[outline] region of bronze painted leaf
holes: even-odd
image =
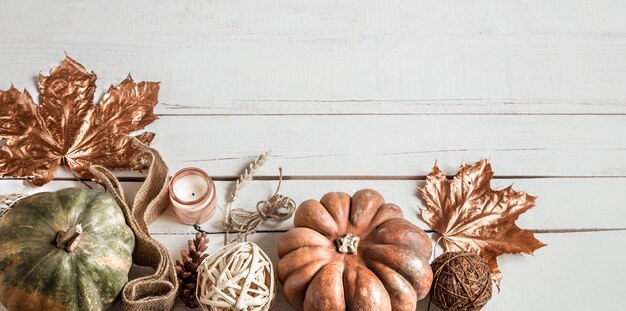
[[[492,276],[499,288],[502,277],[496,259],[499,255],[507,253],[523,253],[532,254],[535,249],[546,246],[535,238],[533,232],[519,228],[515,223],[518,216],[534,206],[536,198],[524,192],[514,191],[511,186],[499,191],[491,190],[490,183],[494,173],[488,160],[483,160],[472,165],[462,164],[456,175],[450,181],[446,176],[436,165],[427,177],[425,186],[421,188],[422,198],[426,207],[421,208],[421,217],[430,227],[441,235],[442,246],[446,252],[465,251],[473,252],[481,256],[490,267]]]
[[[140,130],[158,118],[153,112],[158,100],[159,82],[145,82],[135,83],[129,75],[119,86],[111,86],[98,105],[93,103],[94,98],[96,75],[71,58],[66,57],[59,66],[52,69],[49,76],[39,75],[40,105],[35,104],[30,94],[26,91],[20,92],[12,86],[6,91],[0,91],[0,139],[5,141],[3,146],[0,142],[0,176],[25,177],[31,178],[34,185],[43,185],[52,179],[57,168],[62,165],[81,177],[90,178],[88,167],[95,164],[104,166],[111,169],[139,169],[131,162],[139,150],[132,143],[134,137],[149,145],[155,134],[147,132],[137,136],[128,135],[134,131]]]

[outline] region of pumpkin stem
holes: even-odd
[[[55,242],[57,248],[64,248],[68,252],[72,252],[77,246],[80,239],[80,235],[82,232],[82,228],[81,224],[78,224],[67,230],[60,230],[57,234]]]
[[[348,233],[344,236],[339,238],[334,242],[337,244],[337,251],[344,254],[346,253],[350,254],[354,254],[357,252],[358,244],[360,239],[358,236],[351,234],[353,233]]]

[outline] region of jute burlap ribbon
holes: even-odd
[[[123,210],[127,223],[134,232],[136,244],[133,254],[133,263],[142,266],[152,267],[155,271],[153,274],[129,281],[123,289],[121,295],[122,310],[142,311],[171,310],[174,305],[179,287],[174,266],[166,248],[160,243],[151,237],[148,231],[148,225],[158,217],[168,206],[168,170],[157,151],[135,141],[141,151],[141,157],[137,158],[146,164],[149,168],[147,176],[143,184],[140,188],[131,207],[126,198],[123,188],[117,178],[107,169],[101,166],[91,166],[90,171],[95,177],[95,181],[104,186],[112,195]]]

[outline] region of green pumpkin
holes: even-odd
[[[135,242],[132,230],[127,226],[121,209],[110,195],[96,191],[73,188],[58,191],[38,193],[22,199],[0,219],[0,301],[7,309],[19,311],[42,310],[50,311],[59,310],[100,310],[114,301],[127,281]]]

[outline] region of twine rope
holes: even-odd
[[[254,233],[263,222],[268,219],[281,220],[289,219],[293,214],[296,208],[295,201],[289,197],[279,194],[280,189],[283,179],[282,168],[279,168],[279,182],[276,191],[270,199],[261,201],[256,204],[256,210],[250,211],[240,208],[235,208],[230,210],[225,224],[227,232],[232,231],[238,232],[237,236],[233,241],[247,240],[247,235]]]

